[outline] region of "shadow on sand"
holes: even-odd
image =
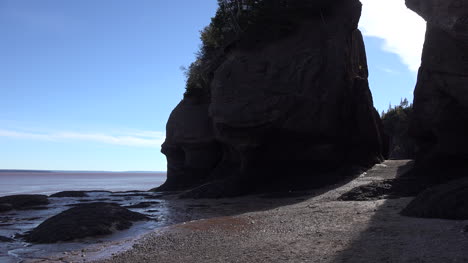
[[[402,197],[377,201],[378,204],[373,216],[357,227],[362,229],[349,245],[343,250],[338,253],[332,262],[406,262],[410,263],[423,262],[468,262],[468,253],[466,249],[468,246],[468,234],[463,230],[468,221],[445,220],[439,219],[426,219],[406,217],[399,214],[402,209],[412,200],[412,197]],[[398,169],[397,180],[404,175],[408,167],[403,166]],[[370,202],[364,201],[359,203],[365,204]]]
[[[162,220],[166,222],[161,225],[166,226],[201,219],[209,219],[215,217],[224,217],[237,215],[250,212],[256,212],[270,210],[283,206],[292,205],[323,194],[329,191],[340,187],[357,178],[363,172],[359,171],[355,171],[344,176],[341,172],[339,176],[330,174],[316,177],[312,185],[308,179],[308,182],[301,185],[301,189],[286,191],[271,192],[254,194],[245,196],[214,199],[179,199],[178,194],[164,196],[161,208]],[[302,187],[306,185],[311,187]]]

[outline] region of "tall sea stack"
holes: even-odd
[[[361,3],[357,0],[288,0],[252,1],[252,5],[236,5],[239,1],[220,1],[220,9],[210,26],[202,33],[202,40],[210,39],[212,32],[223,32],[219,38],[223,40],[204,52],[192,69],[197,71],[199,77],[189,76],[190,85],[183,99],[172,113],[167,124],[167,138],[162,148],[168,162],[168,180],[158,190],[187,190],[186,197],[212,197],[231,196],[259,191],[278,190],[288,190],[310,187],[329,178],[347,175],[357,168],[365,168],[382,161],[383,155],[387,150],[384,142],[380,118],[374,107],[368,84],[368,73],[365,49],[362,36],[357,27],[361,12]],[[213,28],[219,22],[224,13],[230,20],[226,28]]]
[[[427,28],[421,67],[419,71],[417,84],[414,95],[414,116],[410,131],[415,138],[418,148],[415,170],[417,175],[425,176],[440,182],[468,175],[468,0],[406,0],[406,5],[421,16],[427,21]]]

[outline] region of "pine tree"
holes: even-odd
[[[387,112],[382,112],[382,119],[385,133],[390,137],[390,158],[403,159],[410,159],[414,157],[415,149],[415,145],[413,141],[410,137],[408,133],[409,125],[411,119],[412,111],[412,106],[406,98],[400,100],[400,104],[393,106],[390,104]]]

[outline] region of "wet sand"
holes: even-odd
[[[11,210],[0,215],[0,235],[15,238],[12,242],[0,243],[0,262],[49,262],[52,255],[56,260],[65,257],[78,256],[80,260],[86,258],[82,255],[95,251],[96,257],[107,257],[122,250],[122,248],[127,248],[146,233],[156,231],[164,231],[164,227],[190,221],[215,217],[241,214],[246,212],[266,210],[304,200],[301,196],[308,193],[296,193],[286,194],[295,197],[291,198],[272,198],[268,195],[263,195],[229,199],[207,200],[181,200],[175,195],[152,192],[137,191],[121,192],[92,191],[86,193],[87,197],[49,197],[50,204],[33,210]],[[116,203],[131,210],[147,215],[152,220],[135,223],[129,230],[118,231],[111,235],[81,239],[70,242],[63,242],[56,244],[28,244],[19,237],[15,237],[16,234],[23,234],[37,226],[46,219],[76,205],[91,202],[107,202]]]

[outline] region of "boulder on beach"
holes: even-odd
[[[12,242],[15,241],[11,238],[6,237],[2,236],[0,236],[0,242],[6,242],[4,243],[8,242]]]
[[[61,241],[70,241],[75,239],[95,236],[106,235],[110,234],[117,230],[122,230],[130,228],[133,222],[149,219],[144,215],[139,213],[133,212],[114,203],[97,202],[95,203],[83,204],[69,209],[44,221],[44,222],[30,232],[25,235],[25,241],[33,243],[55,243]]]
[[[50,197],[88,197],[88,194],[84,191],[63,191],[61,192],[60,192],[50,195]]]
[[[40,206],[49,204],[49,202],[46,195],[9,195],[11,196],[6,196],[0,197],[0,212],[11,211],[9,210],[20,209],[28,209]]]
[[[448,183],[429,188],[420,194],[411,202],[408,205],[401,213],[402,215],[414,217],[450,219],[463,220],[468,220],[468,178],[464,178],[455,180]]]
[[[160,204],[160,202],[152,201],[150,202],[141,202],[136,204],[125,206],[125,208],[147,208],[154,205],[159,204]]]

